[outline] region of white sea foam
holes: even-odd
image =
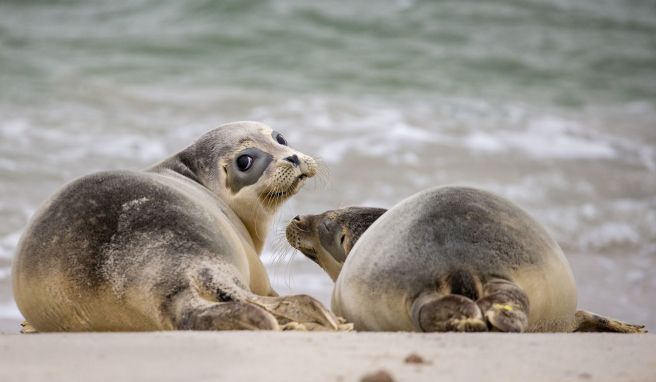
[[[576,120],[528,110],[511,105],[496,111],[489,105],[478,105],[473,100],[469,103],[462,101],[433,110],[422,103],[407,105],[402,109],[367,101],[348,105],[315,97],[308,99],[294,99],[285,103],[267,106],[260,106],[254,109],[253,117],[271,121],[282,126],[300,125],[320,133],[316,139],[300,132],[291,137],[319,147],[319,155],[330,164],[339,163],[349,152],[354,151],[374,157],[394,157],[417,148],[428,148],[442,145],[466,149],[473,153],[492,154],[515,151],[534,159],[610,159],[618,157],[618,147],[623,152],[632,152],[649,166],[653,166],[654,154],[652,149],[638,141],[630,141],[602,133]],[[424,121],[418,125],[414,121]]]
[[[579,242],[584,248],[588,248],[594,250],[598,250],[613,245],[639,244],[641,239],[640,235],[632,226],[618,222],[609,222],[587,229],[580,237]]]
[[[522,152],[528,156],[538,158],[573,159],[614,158],[617,153],[610,143],[601,139],[601,137],[594,138],[589,136],[576,125],[571,122],[553,117],[542,117],[528,123],[525,128],[513,129],[503,129],[494,133],[479,131],[474,131],[464,138],[464,146],[468,147],[473,150],[480,150],[490,152],[499,152],[507,150],[514,150]]]
[[[504,150],[505,146],[499,139],[488,133],[480,131],[475,131],[470,134],[464,137],[464,145],[474,151],[491,152],[499,152]]]

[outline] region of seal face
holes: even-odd
[[[255,122],[238,122],[221,126],[207,133],[186,149],[144,171],[116,171],[96,173],[73,181],[57,193],[35,214],[21,238],[13,266],[13,288],[17,304],[27,321],[38,331],[205,329],[278,329],[282,328],[337,329],[337,319],[309,296],[276,297],[259,257],[272,217],[279,205],[298,191],[306,179],[316,174],[316,163],[312,158],[289,147],[283,136],[266,125]]]
[[[357,207],[328,211],[318,215],[297,216],[289,224],[286,232],[289,243],[323,268],[336,281],[332,303],[333,311],[353,322],[357,330],[462,331],[597,331],[640,332],[643,327],[612,320],[583,311],[576,311],[576,289],[569,265],[559,246],[539,224],[518,207],[503,198],[481,190],[463,187],[439,187],[413,195],[386,212],[382,209]]]
[[[296,216],[286,228],[286,236],[289,243],[295,248],[301,251],[304,255],[324,269],[331,277],[335,281],[348,254],[360,237],[371,224],[387,210],[380,208],[356,207],[348,207],[343,209],[327,211],[318,215],[312,215]]]

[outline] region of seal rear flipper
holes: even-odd
[[[213,302],[218,301],[219,303],[236,302],[242,305],[249,305],[258,311],[264,312],[277,322],[277,326],[287,330],[297,328],[297,330],[339,330],[340,328],[337,318],[318,301],[308,295],[279,296],[261,296],[253,293],[238,281],[223,272],[230,267],[224,266],[222,271],[219,267],[209,268],[204,268],[193,274],[190,281],[193,288],[192,295],[207,302]]]
[[[464,296],[455,294],[441,295],[436,292],[425,292],[416,298],[411,307],[411,317],[414,325],[419,331],[426,332],[445,332],[449,331],[462,332],[476,332],[487,331],[487,327],[482,314],[479,308],[474,301]]]
[[[509,281],[501,279],[495,279],[486,283],[483,287],[483,297],[476,302],[489,326],[490,330],[494,331],[509,332],[524,332],[528,326],[529,300],[525,293],[515,284]]]
[[[612,319],[589,312],[580,310],[575,313],[576,325],[574,332],[604,332],[627,333],[645,333],[648,331],[644,329],[645,325],[635,325]]]
[[[281,330],[275,318],[270,314],[264,310],[254,305],[240,302],[224,302],[209,305],[202,308],[193,309],[183,312],[182,316],[177,325],[177,329],[186,330]]]
[[[27,334],[38,333],[38,331],[27,321],[23,321],[25,322],[21,323],[21,328],[20,333]]]
[[[161,309],[161,314],[173,329],[180,330],[280,330],[278,323],[273,315],[253,304],[229,298],[211,301],[189,287],[178,291],[170,303],[164,304]]]

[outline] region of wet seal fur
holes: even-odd
[[[437,187],[411,196],[388,211],[377,208],[353,207],[328,211],[318,215],[297,216],[288,225],[286,233],[289,243],[323,268],[336,283],[332,300],[334,312],[353,322],[356,330],[391,331],[501,331],[505,332],[602,331],[632,333],[641,332],[644,326],[628,324],[576,309],[577,303],[575,282],[567,260],[561,249],[543,227],[517,206],[505,199],[491,193],[468,187]]]
[[[53,196],[32,218],[20,241],[13,266],[13,289],[17,305],[28,322],[25,330],[50,331],[127,331],[189,329],[197,330],[248,329],[337,329],[339,324],[334,316],[308,295],[276,297],[259,257],[272,217],[279,205],[296,192],[307,178],[316,174],[316,163],[312,158],[288,147],[283,137],[264,124],[253,122],[237,122],[223,125],[207,133],[186,149],[144,171],[115,171],[95,173],[71,182]]]

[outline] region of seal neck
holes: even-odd
[[[271,221],[271,213],[265,210],[262,206],[252,203],[246,203],[242,201],[234,201],[231,203],[231,208],[239,218],[248,232],[253,244],[253,246],[258,255],[260,255],[263,249],[269,229]]]

